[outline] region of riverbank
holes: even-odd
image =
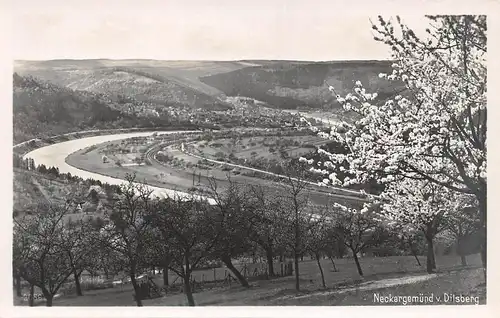
[[[103,183],[107,183],[113,185],[120,185],[127,181],[123,179],[117,178],[77,168],[70,165],[66,162],[66,158],[71,154],[85,148],[98,144],[113,141],[137,137],[146,137],[155,134],[174,134],[191,133],[196,131],[151,131],[147,132],[140,132],[98,136],[84,138],[71,140],[50,145],[34,150],[24,155],[23,159],[32,158],[37,165],[43,164],[48,167],[57,167],[60,173],[67,173],[85,179],[91,179],[98,180]],[[192,194],[176,190],[161,187],[157,187],[142,183],[152,192],[152,195],[159,197],[175,196],[186,197],[191,197]]]

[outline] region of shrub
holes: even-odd
[[[215,156],[217,159],[221,159],[221,160],[225,158],[225,154],[224,153],[219,151],[219,152],[216,153]]]

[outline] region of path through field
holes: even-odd
[[[278,298],[279,299],[299,299],[318,296],[327,296],[335,294],[342,294],[355,291],[353,292],[367,291],[397,286],[404,285],[413,284],[419,282],[425,281],[437,277],[437,274],[425,274],[423,275],[410,276],[406,276],[395,278],[391,278],[373,281],[364,282],[360,284],[355,287],[348,287],[337,290],[321,291],[298,296],[289,295]]]

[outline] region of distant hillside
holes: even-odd
[[[356,81],[360,80],[367,89],[377,91],[381,99],[393,94],[398,90],[393,83],[379,79],[378,74],[384,72],[391,73],[391,61],[358,61],[324,62],[268,61],[266,64],[261,61],[245,61],[249,64],[254,63],[260,66],[250,66],[239,70],[202,77],[201,81],[218,89],[230,96],[247,96],[265,102],[271,107],[287,109],[308,108],[339,108],[334,95],[327,89],[331,84],[339,94],[344,95],[351,91]]]
[[[175,106],[177,105],[218,110],[223,110],[231,107],[224,102],[223,92],[200,81],[198,77],[236,70],[249,66],[241,62],[180,61],[132,60],[55,60],[51,61],[15,61],[15,71],[22,75],[30,75],[66,87],[73,89],[105,94],[110,98],[114,100],[125,97],[157,105]]]
[[[390,61],[350,61],[328,62],[261,60],[221,61],[169,61],[147,60],[93,60],[16,61],[14,69],[18,74],[36,77],[70,89],[101,94],[106,98],[117,103],[130,100],[144,103],[144,107],[150,109],[166,106],[215,110],[227,110],[233,106],[225,97],[230,96],[245,96],[267,103],[269,107],[286,109],[309,108],[317,109],[322,108],[334,109],[339,107],[334,96],[328,89],[329,85],[333,86],[342,96],[351,90],[356,80],[360,80],[368,89],[378,91],[381,100],[395,92],[394,84],[378,78],[380,72],[391,72]]]
[[[79,92],[29,77],[22,77],[15,73],[13,77],[13,114],[14,142],[19,142],[38,137],[43,137],[87,129],[103,129],[137,127],[148,127],[163,124],[167,122],[160,122],[160,118],[155,118],[122,112],[112,105],[114,104],[101,96],[86,92]]]

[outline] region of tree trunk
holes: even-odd
[[[283,253],[282,251],[279,257],[280,273],[279,275],[284,276],[285,272],[284,271],[284,266],[285,258],[283,254]]]
[[[169,279],[168,274],[169,276],[168,270],[168,266],[164,266],[163,269],[163,285],[166,287],[168,287],[169,283]]]
[[[21,277],[18,275],[16,275],[15,280],[16,295],[19,297],[22,297],[21,282]]]
[[[320,262],[320,258],[318,253],[315,254],[315,255],[318,266],[321,274],[322,282],[323,287],[326,288],[326,284],[324,276],[324,273]]]
[[[32,284],[30,284],[30,288],[29,301],[28,299],[29,303],[29,306],[32,307],[34,306],[34,285]]]
[[[427,273],[433,273],[436,265],[435,264],[434,252],[433,243],[433,239],[426,236],[427,244],[427,262],[426,260]]]
[[[355,249],[351,249],[353,254],[353,257],[355,261],[359,275],[363,277],[363,275],[364,275],[360,264],[359,261],[357,254],[354,250]]]
[[[52,307],[53,301],[53,295],[49,294],[51,295],[44,296],[46,297],[46,306],[48,307]]]
[[[481,244],[481,259],[483,268],[485,283],[486,285],[487,275],[487,190],[486,184],[481,187],[480,196],[478,197],[480,217],[480,223],[482,231]]]
[[[298,292],[300,290],[299,273],[299,256],[296,251],[294,251],[295,275],[295,287]]]
[[[77,296],[83,296],[83,295],[80,283],[80,279],[81,271],[79,275],[76,270],[75,268],[73,271],[73,273],[75,281],[75,285]]]
[[[417,255],[415,252],[412,252],[412,253],[415,258],[417,262],[418,266],[421,266],[421,264]]]
[[[236,277],[239,281],[242,286],[248,288],[250,287],[248,282],[244,276],[236,269],[232,263],[231,259],[227,257],[223,257],[222,260],[226,266]]]
[[[142,307],[143,306],[142,301],[142,294],[140,289],[138,285],[135,277],[135,273],[131,273],[133,274],[130,274],[131,282],[133,286],[135,294],[135,299],[138,307]]]
[[[334,262],[333,257],[329,256],[329,258],[333,266],[335,272],[337,272],[336,266]]]
[[[189,260],[189,256],[187,252],[185,255],[185,260],[184,281],[184,292],[187,298],[189,307],[190,306],[195,306],[195,303],[192,291],[190,280],[191,274],[191,270]]]
[[[268,266],[268,275],[271,277],[275,276],[274,271],[274,266],[273,253],[272,249],[267,249],[266,251],[266,255]]]
[[[410,245],[410,250],[412,254],[415,258],[417,262],[418,266],[421,266],[421,264],[418,258],[417,253],[417,252],[414,245],[413,244],[413,243],[408,244]]]
[[[464,254],[460,255],[461,261],[461,265],[463,266],[467,266],[467,264],[466,255],[462,255]]]
[[[195,306],[195,302],[193,296],[192,290],[190,282],[190,278],[191,274],[186,272],[185,274],[184,281],[184,292],[187,298],[189,307],[190,306]]]
[[[42,292],[45,298],[46,302],[46,306],[48,307],[52,307],[53,301],[53,299],[54,295],[47,290],[48,289],[42,288]]]

